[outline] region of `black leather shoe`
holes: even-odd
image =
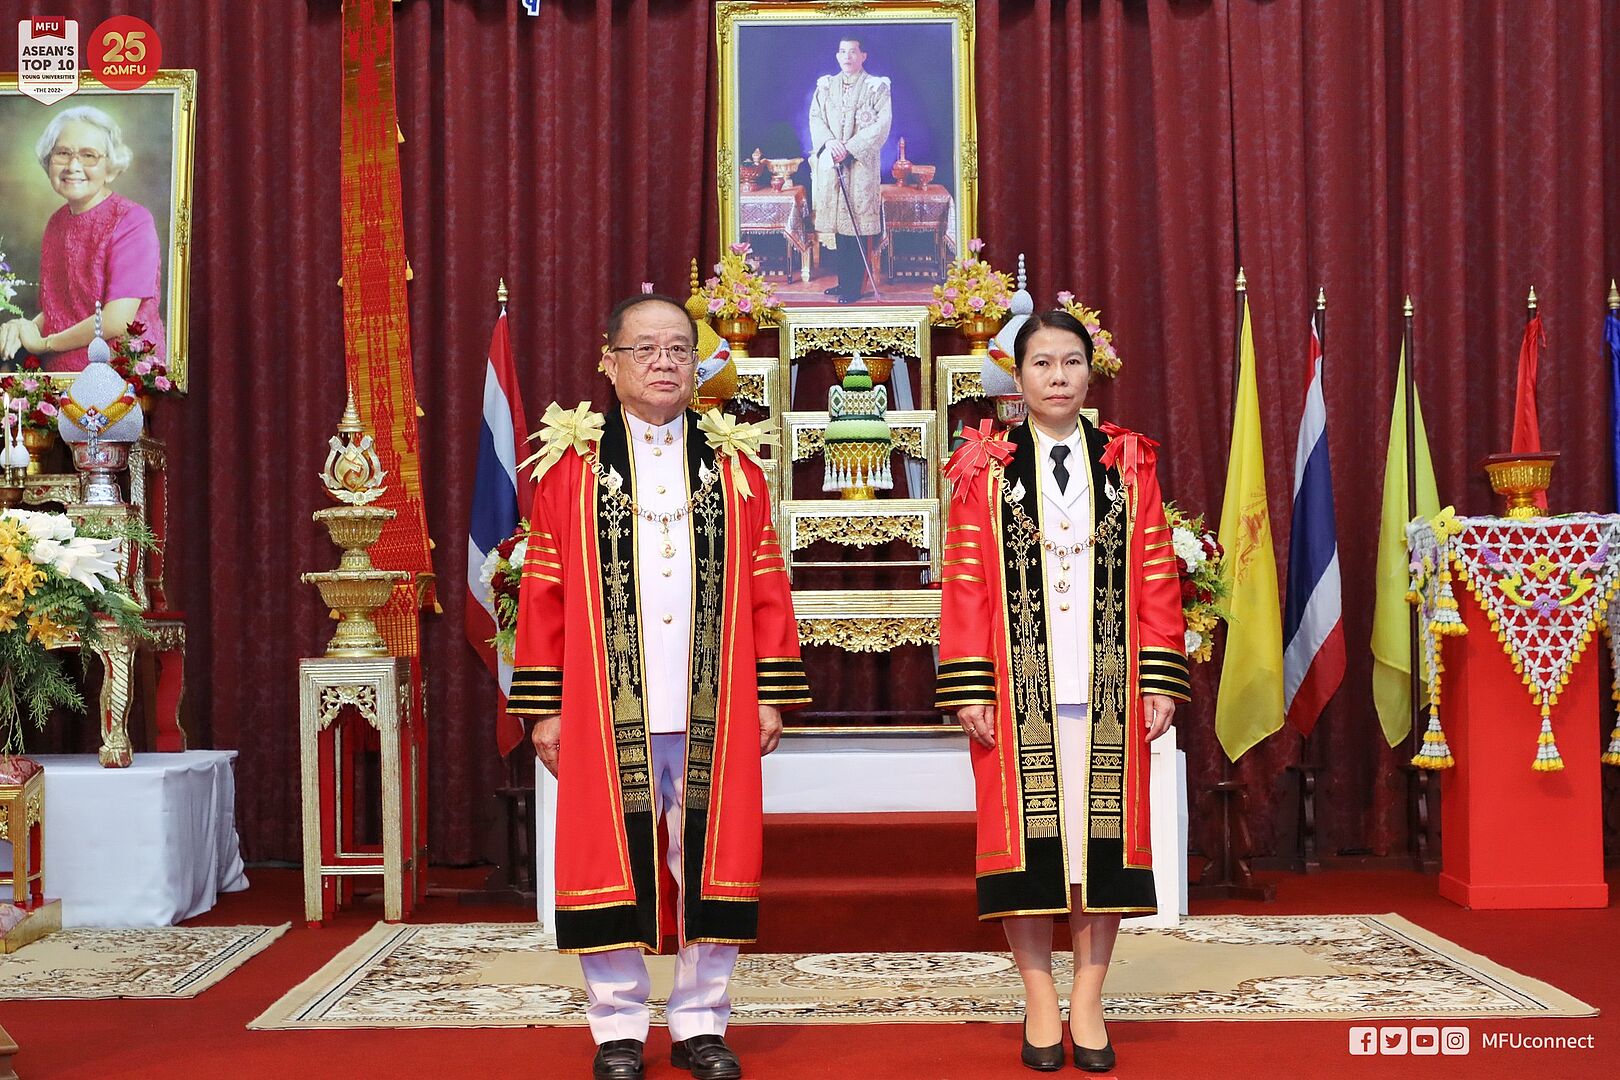
[[[1116,1064],[1116,1055],[1109,1041],[1101,1050],[1082,1047],[1077,1042],[1074,1046],[1074,1066],[1083,1071],[1099,1073],[1112,1071]]]
[[[695,1035],[687,1040],[674,1042],[672,1048],[671,1063],[674,1067],[690,1071],[695,1080],[739,1080],[743,1073],[738,1058],[720,1035]]]
[[[840,295],[841,290],[839,286],[835,285],[825,289],[823,289],[824,295],[831,296],[836,296]]]
[[[1024,1020],[1021,1053],[1021,1063],[1034,1071],[1057,1071],[1063,1068],[1065,1057],[1063,1043],[1061,1037],[1058,1043],[1048,1046],[1038,1047],[1031,1044],[1027,1037],[1027,1015]]]
[[[858,303],[862,299],[862,294],[849,295],[840,293],[837,297],[837,303],[841,305],[846,305]]]
[[[609,1040],[599,1045],[593,1063],[593,1080],[643,1080],[643,1041],[634,1039]]]

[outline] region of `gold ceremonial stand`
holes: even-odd
[[[348,898],[347,877],[380,874],[383,879],[384,920],[397,922],[409,915],[423,887],[418,853],[426,838],[418,836],[416,807],[421,793],[416,740],[411,711],[411,666],[408,657],[322,657],[300,661],[300,749],[302,789],[305,912],[311,927],[331,917]],[[363,847],[354,840],[356,737],[347,734],[340,714],[349,708],[378,734],[381,753],[381,808],[382,830],[380,849]]]
[[[143,620],[152,634],[150,641],[130,642],[109,620],[104,623],[104,644],[94,650],[104,669],[99,704],[102,744],[98,756],[103,767],[120,768],[131,765],[133,751],[127,724],[139,682],[155,683],[150,736],[151,749],[161,752],[178,752],[187,749],[187,738],[179,719],[184,687],[185,615],[168,609],[164,582],[167,520],[166,448],[162,441],[145,435],[131,448],[127,473],[128,503],[116,505],[88,505],[81,502],[81,478],[77,472],[48,472],[26,476],[22,502],[30,508],[63,510],[77,522],[118,523],[128,519],[143,520],[156,538],[156,546],[147,552],[127,542],[120,546],[120,578],[143,608]],[[78,648],[76,635],[64,640],[62,648]]]
[[[401,921],[423,896],[425,843],[419,810],[426,786],[413,709],[413,672],[410,658],[391,656],[371,617],[407,572],[375,569],[367,552],[396,512],[369,505],[383,494],[384,471],[360,423],[352,391],[321,476],[330,496],[340,504],[313,513],[343,553],[337,570],[303,574],[303,581],[319,586],[323,600],[341,619],[324,656],[300,661],[300,750],[306,920],[314,927],[349,900],[353,876],[383,876],[384,919]],[[380,750],[381,844],[361,845],[355,835],[361,753],[373,731]]]

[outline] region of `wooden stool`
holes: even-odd
[[[355,876],[383,876],[384,920],[399,921],[409,914],[420,893],[423,846],[419,810],[426,787],[411,703],[413,695],[411,661],[403,657],[351,658],[306,658],[300,662],[300,748],[306,921],[312,926],[333,915],[348,893],[339,880]],[[375,731],[381,743],[381,850],[361,850],[354,840],[356,739],[345,739],[339,714],[351,708]]]
[[[0,884],[11,884],[12,902],[19,908],[31,908],[43,903],[44,851],[44,772],[35,764],[32,773],[17,783],[0,783],[0,840],[9,840],[12,845],[12,867],[9,873],[0,873]],[[17,763],[34,764],[26,759],[18,758]]]

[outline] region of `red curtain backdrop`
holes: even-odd
[[[1220,506],[1232,401],[1233,274],[1245,266],[1256,324],[1274,532],[1283,556],[1310,308],[1319,283],[1329,294],[1326,379],[1350,654],[1347,682],[1319,727],[1321,849],[1396,852],[1406,843],[1403,756],[1383,748],[1370,700],[1368,642],[1382,464],[1403,295],[1417,304],[1416,362],[1443,500],[1471,514],[1495,507],[1475,462],[1507,444],[1524,293],[1535,284],[1549,335],[1539,394],[1548,445],[1563,450],[1551,499],[1555,509],[1611,509],[1604,445],[1609,403],[1600,349],[1604,291],[1620,267],[1620,72],[1620,0],[1416,0],[1347,4],[1276,0],[1160,0],[1150,3],[978,0],[979,228],[1001,266],[1025,251],[1040,301],[1067,287],[1102,309],[1126,360],[1125,375],[1095,396],[1105,415],[1163,438],[1165,489],[1186,507],[1213,513]],[[461,635],[465,534],[483,366],[500,275],[511,288],[511,330],[527,407],[606,397],[593,361],[606,308],[646,280],[680,291],[690,256],[716,257],[714,46],[709,5],[666,0],[547,2],[535,19],[510,0],[408,0],[396,8],[402,166],[428,515],[445,613],[425,619],[433,855],[447,862],[485,857],[504,766],[494,755],[492,683]],[[202,0],[69,0],[84,32],[114,12],[145,17],[162,35],[165,64],[201,70],[193,248],[192,397],[163,407],[156,428],[175,447],[173,573],[191,627],[187,694],[201,744],[239,748],[239,824],[250,859],[298,858],[296,658],[320,653],[331,624],[299,572],[334,565],[336,552],[307,516],[323,504],[315,476],[343,402],[338,200],[339,10],[335,0],[222,5]],[[1252,784],[1251,827],[1262,852],[1291,845],[1297,736],[1286,730],[1249,754],[1237,772]],[[1200,673],[1201,701],[1179,719],[1195,793],[1221,770],[1211,725],[1214,678]],[[1566,752],[1598,752],[1596,724],[1586,746],[1561,732]]]

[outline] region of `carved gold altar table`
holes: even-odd
[[[29,508],[62,509],[78,521],[132,519],[143,520],[157,541],[149,550],[123,544],[120,553],[120,578],[143,609],[143,619],[152,639],[132,643],[109,621],[104,620],[105,643],[94,650],[104,669],[99,699],[99,720],[103,739],[98,758],[104,767],[121,768],[130,766],[133,750],[127,728],[136,689],[137,659],[142,652],[155,655],[156,689],[153,750],[176,753],[187,749],[187,739],[180,722],[184,673],[185,633],[184,614],[168,609],[165,586],[167,522],[166,446],[163,442],[145,435],[131,447],[127,477],[127,506],[87,506],[80,503],[80,477],[77,472],[33,474],[25,479],[23,501]],[[65,639],[63,647],[79,647],[76,635]]]
[[[426,788],[412,707],[412,661],[403,657],[320,657],[300,661],[300,750],[306,921],[313,926],[333,916],[347,897],[352,876],[383,876],[384,920],[397,922],[408,915],[421,895],[423,847],[418,809]],[[356,739],[345,731],[344,712],[351,711],[376,733],[381,747],[381,849],[361,847],[354,837]]]

